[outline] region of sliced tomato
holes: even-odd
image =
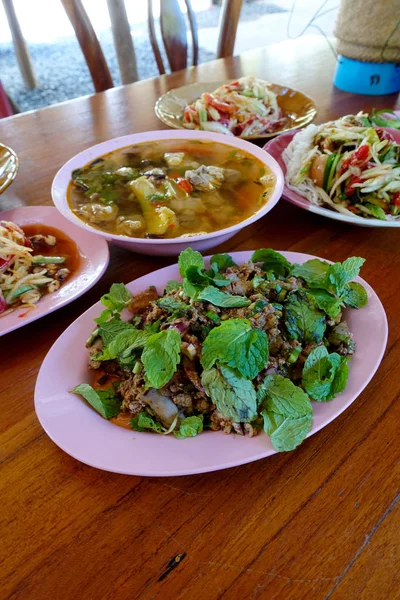
[[[231,105],[227,103],[220,101],[216,100],[210,93],[203,94],[203,98],[207,106],[211,106],[221,113],[225,113],[229,115],[233,114],[235,112],[235,108]]]
[[[395,192],[393,198],[393,204],[400,207],[400,194],[399,192]]]
[[[11,263],[14,258],[14,256],[11,256],[10,258],[6,260],[7,259],[0,258],[0,273],[6,270]]]
[[[353,175],[351,178],[350,183],[345,189],[345,193],[347,197],[351,197],[354,193],[355,191],[354,184],[362,183],[363,181],[361,178]]]

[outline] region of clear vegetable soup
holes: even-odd
[[[253,156],[224,144],[197,140],[166,140],[122,148],[98,158],[82,168],[74,170],[68,190],[68,200],[71,210],[83,221],[103,231],[119,235],[140,238],[173,238],[204,234],[226,228],[247,219],[258,211],[269,199],[275,184],[275,177],[270,169]]]

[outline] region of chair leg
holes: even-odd
[[[29,51],[24,38],[22,32],[15,10],[13,3],[13,0],[2,0],[9,26],[12,34],[13,42],[20,70],[26,87],[30,89],[37,87],[37,80],[34,71]]]

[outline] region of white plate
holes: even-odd
[[[275,451],[264,433],[252,438],[207,431],[194,438],[177,440],[173,437],[125,430],[103,419],[78,396],[67,392],[79,383],[91,381],[87,366],[88,356],[85,342],[93,328],[93,319],[101,313],[102,305],[98,302],[77,319],[60,337],[51,348],[43,363],[38,376],[35,392],[35,409],[40,422],[51,439],[68,454],[86,464],[108,471],[126,474],[146,476],[172,476],[194,474],[228,468],[257,460],[272,455]],[[378,368],[386,346],[388,329],[385,312],[379,299],[371,287],[363,279],[357,278],[367,289],[370,303],[360,310],[348,310],[348,322],[357,342],[357,351],[350,364],[350,375],[345,392],[332,401],[325,403],[313,403],[314,417],[311,435],[323,428],[340,414],[353,402],[366,386]],[[134,294],[151,285],[156,285],[160,294],[169,279],[179,279],[177,264],[132,281],[127,287]],[[293,252],[282,252],[289,261],[301,263],[315,257]],[[236,263],[241,264],[249,259],[252,251],[231,253]]]
[[[107,242],[103,239],[89,232],[84,231],[67,221],[54,207],[42,206],[29,206],[9,210],[0,213],[0,220],[12,221],[21,226],[39,223],[61,230],[77,244],[81,254],[81,259],[79,268],[60,288],[57,292],[44,296],[38,303],[34,309],[30,311],[16,309],[12,312],[0,318],[0,336],[5,334],[34,321],[64,306],[79,297],[94,285],[101,277],[107,268],[109,260],[109,252]]]
[[[299,207],[316,214],[327,217],[331,219],[363,227],[373,227],[396,228],[400,228],[400,220],[394,221],[384,221],[374,218],[366,218],[355,216],[350,216],[337,212],[334,210],[313,204],[307,199],[285,185],[283,191],[282,197],[286,200]],[[273,156],[283,171],[284,177],[286,174],[286,166],[281,154],[286,148],[293,138],[297,131],[284,134],[265,144],[264,149],[272,156]],[[389,129],[396,141],[400,144],[400,131]]]

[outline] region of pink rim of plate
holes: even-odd
[[[28,206],[9,210],[0,213],[0,220],[12,221],[21,226],[40,223],[62,230],[67,235],[77,244],[81,254],[81,261],[78,269],[71,278],[66,281],[57,292],[44,296],[38,303],[34,309],[28,312],[24,310],[16,310],[0,318],[0,336],[7,334],[40,318],[47,315],[71,302],[81,296],[101,278],[107,268],[109,260],[109,252],[107,242],[91,233],[83,231],[65,219],[54,207],[42,206]]]
[[[305,210],[339,221],[354,225],[366,227],[379,227],[400,228],[400,220],[396,221],[382,221],[378,219],[370,219],[354,216],[351,217],[322,206],[318,206],[313,204],[308,200],[284,185],[282,197],[291,203]],[[282,170],[285,177],[286,173],[286,165],[281,155],[296,134],[304,130],[295,131],[280,135],[268,142],[264,146],[264,150],[274,157]],[[400,131],[393,129],[383,128],[390,132],[398,143],[400,143]]]
[[[213,141],[236,149],[240,149],[257,158],[264,164],[270,168],[276,178],[275,187],[267,203],[256,213],[247,219],[230,227],[222,229],[203,235],[195,235],[190,237],[190,243],[221,237],[240,230],[264,216],[274,207],[281,197],[284,182],[282,172],[275,159],[262,149],[245,140],[221,134],[199,131],[177,130],[162,130],[135,134],[120,137],[100,143],[81,152],[69,160],[57,173],[53,181],[51,191],[54,204],[63,215],[70,221],[81,228],[112,241],[139,244],[145,246],[166,246],[189,241],[183,238],[155,239],[131,238],[102,231],[91,227],[77,217],[70,209],[66,197],[67,190],[73,169],[82,167],[91,161],[114,150],[137,144],[162,140],[180,140],[201,139],[207,141]]]
[[[273,455],[275,451],[264,433],[252,438],[229,435],[219,432],[205,432],[194,438],[177,441],[174,437],[125,430],[103,419],[78,396],[67,392],[79,383],[90,382],[85,343],[94,325],[93,320],[103,309],[99,301],[79,317],[59,338],[52,347],[44,360],[38,376],[35,392],[35,408],[39,421],[53,442],[71,456],[88,465],[111,472],[143,476],[176,476],[202,473],[237,466]],[[360,310],[348,310],[347,315],[350,328],[354,334],[358,349],[350,364],[350,375],[345,392],[329,403],[313,403],[314,417],[312,430],[309,435],[313,435],[343,412],[360,394],[374,375],[382,359],[387,342],[388,328],[384,309],[374,290],[360,278],[356,279],[366,287],[369,299],[368,305]],[[177,264],[162,269],[131,282],[127,287],[135,294],[151,285],[155,285],[161,293],[169,279],[179,279]],[[289,261],[301,263],[315,257],[295,252],[282,252]],[[250,259],[252,251],[232,253],[233,258],[239,265]],[[72,354],[75,360],[68,360]]]

